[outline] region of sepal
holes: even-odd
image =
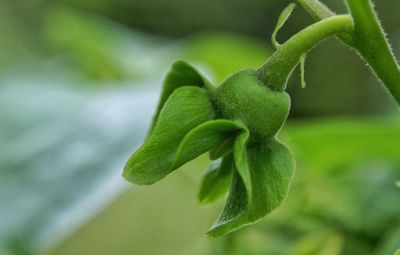
[[[165,103],[173,92],[177,89],[184,86],[206,87],[208,88],[212,87],[209,81],[205,78],[191,65],[184,61],[181,60],[174,63],[165,78],[162,87],[162,89],[158,105],[151,124],[150,129],[149,136],[152,131],[162,109]]]
[[[197,87],[182,87],[175,90],[168,99],[165,104],[155,125],[152,133],[148,139],[129,159],[124,169],[123,176],[129,181],[138,184],[151,184],[161,179],[174,170],[172,167],[179,145],[189,131],[207,121],[214,119],[215,115],[213,105],[204,89]]]
[[[247,168],[236,162],[234,167],[244,167],[240,169],[233,170],[232,183],[227,202],[221,215],[216,222],[208,232],[209,236],[217,236],[229,233],[241,227],[255,222],[262,218],[280,205],[288,192],[289,186],[295,167],[294,161],[292,156],[288,149],[274,138],[272,138],[262,143],[249,145],[246,146],[246,160],[241,162],[247,162]],[[247,187],[248,183],[247,176],[249,176],[251,188]],[[246,170],[250,171],[242,178]],[[251,194],[247,193],[251,190]]]

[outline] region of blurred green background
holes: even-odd
[[[374,76],[356,55],[333,38],[316,47],[309,55],[306,62],[306,89],[301,89],[297,69],[290,80],[288,89],[292,99],[291,117],[279,137],[289,145],[297,160],[297,172],[288,197],[280,208],[258,223],[224,237],[210,239],[205,234],[223,205],[223,201],[209,207],[200,207],[196,199],[200,178],[209,161],[206,156],[202,156],[153,186],[140,187],[127,184],[120,176],[124,162],[143,140],[156,102],[163,77],[174,60],[183,59],[193,64],[217,84],[233,72],[243,68],[260,66],[273,51],[270,38],[280,11],[291,1],[271,0],[145,0],[112,1],[108,0],[0,0],[0,255],[112,254],[165,255],[171,254],[244,255],[392,255],[400,246],[400,186],[395,184],[400,180],[400,112],[395,102],[382,88]],[[400,57],[400,2],[391,0],[375,1],[376,7],[396,55]],[[301,8],[297,9],[277,37],[282,42],[313,21]],[[323,1],[341,14],[346,9],[341,0]]]

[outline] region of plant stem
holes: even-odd
[[[400,105],[400,69],[396,59],[391,49],[378,19],[373,8],[371,0],[347,0],[348,7],[354,20],[354,33],[351,35],[342,34],[338,35],[339,39],[357,51],[360,55],[368,64],[377,76]],[[311,14],[315,19],[320,20],[335,15],[331,10],[327,7],[317,0],[296,0],[302,5],[305,10]]]
[[[314,18],[318,20],[321,20],[332,16],[336,14],[330,10],[327,6],[317,0],[297,0],[310,15]]]
[[[337,15],[332,11],[325,5],[319,1],[317,0],[297,0],[302,6],[314,19],[319,20],[321,20]],[[351,35],[347,34],[337,34],[338,38],[347,45],[352,46],[352,39]]]
[[[368,64],[400,105],[400,69],[396,59],[391,49],[387,39],[374,10],[370,0],[347,0],[347,4],[354,21],[354,46],[363,58]]]
[[[260,81],[262,81],[265,85],[270,87],[271,89],[283,91],[286,87],[287,81],[291,73],[299,62],[301,55],[306,53],[312,49],[316,45],[320,42],[329,37],[341,33],[351,34],[353,31],[353,23],[350,15],[335,15],[335,16],[324,19],[307,27],[293,36],[278,48],[272,56],[268,59],[264,65],[257,70],[257,75]]]

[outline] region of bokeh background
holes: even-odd
[[[269,39],[280,12],[290,1],[278,0],[53,0],[0,0],[0,255],[7,255],[116,254],[159,255],[179,254],[240,255],[392,255],[400,245],[400,113],[396,104],[356,54],[332,38],[317,47],[308,55],[306,63],[306,89],[301,89],[297,69],[289,82],[288,90],[293,99],[289,121],[279,136],[289,145],[297,160],[297,171],[289,195],[282,206],[259,223],[224,237],[210,239],[205,234],[225,202],[201,208],[196,199],[200,178],[209,161],[205,155],[188,164],[153,186],[141,187],[130,185],[122,179],[121,173],[125,160],[142,142],[156,103],[162,79],[174,61],[180,59],[188,60],[217,84],[231,73],[243,68],[260,66],[273,51]],[[374,2],[396,55],[400,57],[400,1],[382,0]],[[299,6],[277,37],[281,42],[313,21]],[[327,4],[339,13],[347,11],[342,1],[326,0]]]

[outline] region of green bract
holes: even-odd
[[[187,162],[209,151],[210,159],[215,161],[206,172],[202,181],[199,194],[200,203],[210,203],[230,191],[226,203],[221,214],[208,233],[213,236],[225,234],[260,219],[277,207],[286,195],[295,166],[293,158],[288,149],[276,139],[277,134],[287,118],[290,106],[290,96],[284,91],[288,78],[300,61],[302,72],[302,79],[304,84],[304,60],[306,55],[314,46],[328,37],[335,35],[358,52],[374,71],[398,102],[400,102],[400,69],[392,53],[369,0],[346,0],[351,15],[334,15],[323,5],[316,0],[298,0],[312,15],[322,20],[300,31],[283,44],[277,43],[275,36],[293,10],[294,4],[286,8],[280,17],[272,39],[277,51],[257,70],[247,69],[235,73],[229,77],[218,87],[213,86],[191,66],[185,62],[181,61],[175,63],[165,79],[159,103],[146,141],[131,157],[126,164],[123,175],[129,181],[139,184],[151,184],[161,179]]]
[[[285,121],[289,111],[290,101],[288,94],[284,92],[274,91],[264,86],[258,79],[255,70],[246,70],[236,73],[224,81],[217,89],[211,85],[192,67],[182,60],[173,65],[164,82],[160,101],[149,136],[146,141],[128,161],[123,174],[126,179],[136,184],[152,184],[189,161],[210,150],[210,158],[216,160],[205,174],[201,186],[199,197],[201,203],[211,202],[223,195],[229,190],[229,196],[224,210],[208,234],[215,236],[227,233],[261,218],[280,204],[287,192],[290,180],[294,170],[294,161],[287,148],[276,140],[275,136]]]

